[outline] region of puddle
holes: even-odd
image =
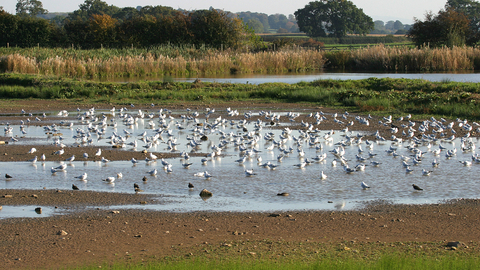
[[[55,215],[64,214],[64,210],[59,208],[40,206],[29,205],[17,206],[4,206],[0,210],[0,219],[11,218],[30,218],[45,217],[49,217]],[[40,207],[41,211],[36,208]]]

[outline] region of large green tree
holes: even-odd
[[[107,15],[112,16],[122,10],[120,8],[113,5],[109,5],[105,2],[100,0],[86,0],[84,3],[79,5],[79,9],[74,11],[74,12],[69,14],[68,19],[71,20],[76,20],[80,19],[84,21],[88,21],[93,14],[100,15]]]
[[[328,35],[338,37],[342,37],[348,34],[366,34],[375,28],[372,18],[366,15],[363,10],[356,7],[351,1],[345,0],[318,0],[320,1],[311,2],[302,9],[296,10],[295,15],[300,31],[304,32],[311,37],[324,37]]]
[[[45,14],[49,12],[45,8],[44,10],[42,2],[38,0],[18,0],[17,4],[16,5],[16,14],[20,16],[30,16],[34,17],[41,14]]]
[[[247,37],[244,23],[239,19],[232,16],[227,12],[212,9],[210,10],[199,10],[189,13],[189,21],[190,23],[189,28],[194,37],[193,43],[201,45],[202,44],[209,44],[212,46],[219,48],[222,44],[226,46],[235,48],[240,46]]]

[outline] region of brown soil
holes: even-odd
[[[381,241],[389,243],[411,241],[422,242],[461,241],[470,246],[477,246],[480,240],[479,219],[480,200],[462,200],[432,205],[396,205],[382,204],[372,205],[362,210],[339,212],[323,211],[263,213],[198,212],[192,213],[176,213],[140,210],[120,210],[116,212],[106,210],[100,206],[145,203],[149,204],[162,203],[162,199],[147,194],[122,194],[81,191],[31,190],[0,190],[0,205],[26,205],[35,208],[39,206],[54,206],[76,209],[64,215],[49,217],[0,219],[0,269],[77,267],[83,265],[100,265],[106,262],[125,261],[157,260],[166,256],[191,256],[204,247],[220,247],[227,243],[272,240],[337,244],[346,241],[365,243]],[[0,102],[0,113],[19,113],[22,108],[29,111],[44,109],[55,110],[77,108],[74,103],[23,100],[17,101]],[[0,161],[22,161],[30,159],[32,155],[26,154],[30,146],[0,145]],[[97,148],[68,148],[63,157],[51,155],[57,148],[50,146],[36,147],[38,152],[48,154],[48,160],[62,160],[72,154],[80,156],[84,152],[93,153]],[[299,104],[240,104],[227,104],[232,107],[293,110],[298,111]],[[104,157],[115,160],[145,157],[141,152],[130,152],[125,158],[125,152],[114,149],[104,149]],[[373,123],[370,127],[361,127],[370,131],[380,130],[388,135],[388,128]],[[339,127],[331,123],[324,123],[321,128],[327,130]],[[10,117],[4,117],[0,121],[20,121]],[[319,108],[304,106],[305,110],[318,111]],[[108,109],[112,105],[98,105]],[[216,109],[226,106],[214,105]],[[99,207],[86,209],[86,206]],[[285,252],[279,248],[279,254]],[[320,108],[327,113],[328,109]]]

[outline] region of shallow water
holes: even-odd
[[[42,217],[46,217],[54,215],[63,214],[65,210],[61,210],[60,208],[48,207],[42,206],[42,211],[40,212],[35,210],[38,206],[29,205],[27,206],[3,206],[0,210],[0,219],[5,218],[29,218]]]
[[[0,172],[12,174],[14,178],[0,181],[0,189],[71,189],[73,183],[83,190],[111,192],[134,193],[133,183],[137,183],[145,193],[159,195],[159,205],[123,206],[109,208],[134,208],[184,212],[189,211],[262,211],[285,210],[331,210],[352,209],[366,202],[381,200],[407,204],[432,203],[447,199],[468,198],[478,198],[480,191],[478,179],[479,164],[464,166],[458,161],[471,160],[472,152],[461,152],[460,139],[433,142],[430,149],[426,143],[417,148],[426,153],[420,165],[410,165],[414,172],[407,174],[400,158],[385,153],[392,145],[392,141],[378,141],[373,143],[373,149],[367,149],[364,142],[360,144],[364,151],[361,155],[367,158],[369,150],[377,155],[363,162],[368,165],[365,170],[347,174],[341,165],[332,166],[333,156],[330,152],[339,146],[334,144],[345,139],[345,132],[336,130],[332,143],[322,139],[328,131],[317,132],[322,150],[317,150],[304,142],[300,144],[305,153],[305,157],[299,157],[296,139],[301,136],[299,131],[293,130],[283,147],[287,149],[291,147],[293,151],[280,162],[276,159],[280,152],[279,147],[267,151],[271,143],[264,138],[265,132],[271,132],[278,141],[283,129],[274,130],[263,124],[263,129],[258,132],[258,143],[251,145],[245,142],[244,146],[250,149],[255,148],[261,152],[255,153],[242,164],[234,162],[240,158],[240,151],[233,141],[241,139],[236,134],[245,134],[237,121],[219,125],[218,130],[207,134],[209,141],[202,141],[195,151],[206,154],[212,152],[211,147],[220,143],[222,131],[229,142],[219,157],[210,158],[204,166],[201,161],[202,157],[192,157],[187,161],[180,157],[180,152],[191,152],[188,137],[192,137],[193,121],[184,121],[179,118],[166,120],[172,135],[162,134],[163,141],[151,148],[148,152],[171,152],[166,143],[169,138],[176,138],[178,144],[173,152],[178,153],[178,157],[166,161],[172,165],[172,172],[167,174],[160,160],[153,162],[140,161],[137,165],[129,161],[128,151],[142,151],[146,144],[140,140],[140,134],[146,131],[147,137],[155,134],[159,124],[158,116],[152,119],[156,126],[149,126],[150,119],[141,119],[131,126],[125,126],[117,117],[113,118],[117,124],[116,128],[107,125],[104,136],[92,135],[92,145],[101,146],[110,145],[108,137],[115,133],[126,137],[125,129],[132,134],[124,139],[126,144],[138,140],[137,148],[125,146],[125,160],[105,163],[77,158],[72,162],[68,162],[66,171],[52,174],[50,169],[61,164],[53,161],[37,162],[0,162]],[[54,137],[48,137],[42,127],[29,126],[25,128],[26,134],[21,134],[19,126],[11,125],[13,130],[10,135],[19,137],[17,144],[54,144]],[[80,142],[73,138],[77,129],[87,130],[87,121],[72,120],[74,124],[73,128],[60,127],[57,132],[61,132],[64,145],[71,146]],[[358,144],[345,146],[345,156],[351,168],[362,162],[357,161]],[[327,152],[326,161],[316,162],[299,169],[293,165]],[[406,147],[411,143],[407,141],[395,146],[399,155],[411,157],[412,153]],[[262,158],[261,163],[270,162],[279,166],[274,170],[260,167],[257,161],[258,156]],[[214,195],[206,201],[199,197],[199,193],[203,188],[211,191]],[[116,178],[113,184],[102,181],[108,177],[115,177],[120,171],[123,178]],[[439,156],[434,156],[430,150],[438,149],[441,145],[446,148]],[[208,171],[212,178],[196,177],[195,173]],[[446,159],[445,152],[454,149],[458,150],[455,156]],[[253,169],[256,175],[246,177],[244,169]],[[87,181],[80,181],[74,177],[88,173]],[[422,169],[433,170],[430,176],[422,176]],[[373,159],[382,163],[377,167],[369,165]],[[414,191],[412,183],[422,187],[424,191]],[[435,158],[441,163],[434,169],[431,164]],[[157,176],[152,176],[146,172],[158,169]],[[361,182],[367,183],[371,188],[362,190]],[[181,165],[185,162],[192,162],[188,170]],[[328,176],[324,181],[320,179],[321,170]],[[253,130],[253,123],[244,125],[249,131]],[[193,190],[188,188],[188,182],[196,185]],[[478,138],[469,138],[473,143],[478,144]],[[285,191],[290,196],[276,196]],[[177,129],[176,123],[180,124],[184,129]],[[147,182],[142,181],[143,176],[148,178]],[[0,219],[6,211],[0,211]],[[347,134],[355,137],[356,132]],[[69,157],[67,147],[65,157]]]
[[[310,72],[308,73],[267,74],[233,74],[209,76],[191,77],[151,77],[119,78],[107,79],[108,81],[125,82],[133,82],[143,80],[187,82],[193,82],[198,79],[207,82],[254,84],[271,83],[285,83],[292,84],[300,82],[309,82],[319,80],[326,80],[330,79],[337,80],[360,80],[370,78],[393,78],[416,79],[420,79],[437,82],[443,81],[466,82],[471,82],[476,83],[480,82],[480,76],[476,73],[472,72],[458,73],[388,73],[354,72]]]

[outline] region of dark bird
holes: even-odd
[[[191,183],[189,183],[188,186],[190,188],[194,188],[194,185]]]
[[[14,177],[10,176],[12,175],[7,174],[5,174],[5,178],[9,179]]]
[[[79,188],[74,184],[72,184],[72,189],[75,190],[79,190]]]
[[[412,184],[413,188],[416,190],[421,190],[419,191],[424,190],[418,186],[414,184]]]
[[[137,192],[142,192],[143,190],[142,191],[137,183],[134,183],[134,190],[137,194]]]
[[[146,176],[145,176],[142,178],[143,182],[147,182],[147,180],[148,180]]]

